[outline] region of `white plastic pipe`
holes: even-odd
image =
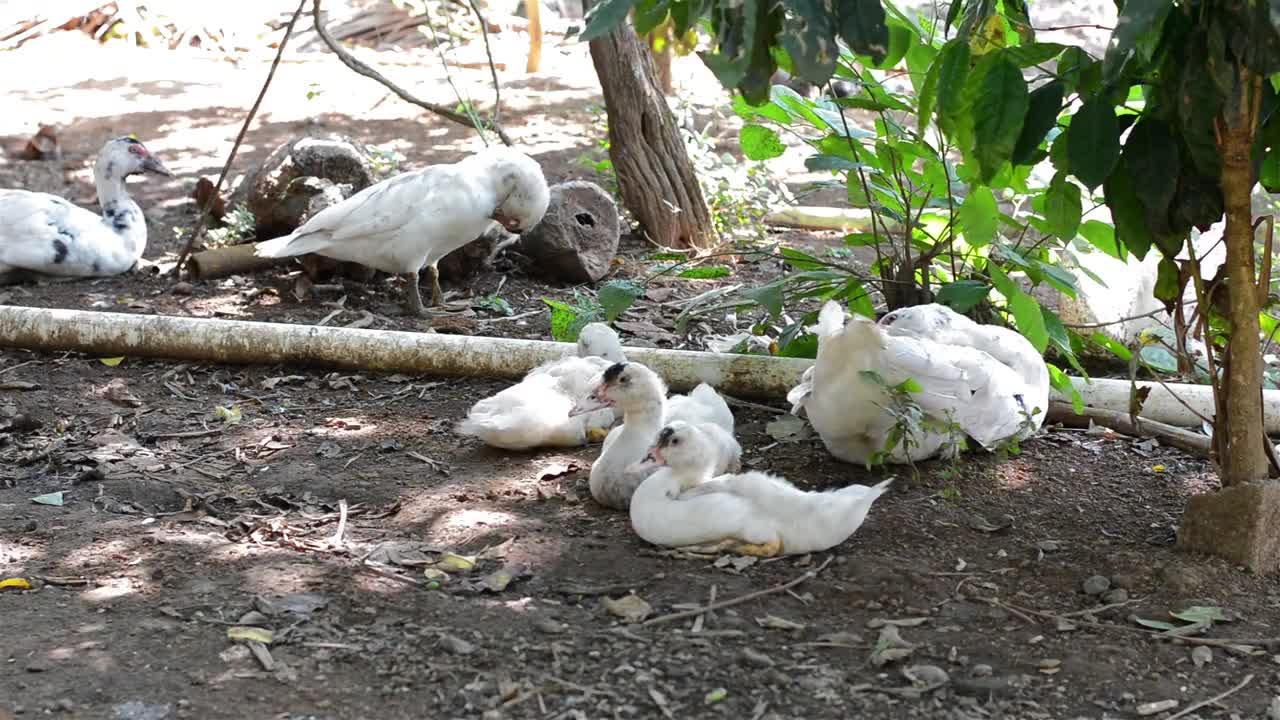
[[[257,322],[7,306],[0,306],[0,347],[50,351],[73,351],[110,356],[150,357],[236,364],[290,364],[463,377],[519,378],[539,364],[575,353],[574,344],[531,340]],[[812,361],[762,356],[626,347],[627,358],[648,366],[660,374],[673,390],[686,391],[703,380],[732,395],[769,399],[783,398]]]
[[[1212,389],[1209,385],[1177,384],[1165,383],[1173,392],[1156,382],[1138,381],[1137,386],[1152,388],[1138,417],[1181,427],[1201,427],[1202,421],[1196,412],[1212,421],[1215,414]],[[1086,405],[1118,412],[1128,412],[1130,383],[1127,379],[1093,378],[1089,381],[1073,377],[1072,382],[1083,398]],[[1266,433],[1280,433],[1280,390],[1263,390],[1263,401]],[[1051,394],[1052,399],[1067,401],[1071,400],[1055,390]],[[1197,411],[1193,413],[1187,406]]]

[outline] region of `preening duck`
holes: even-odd
[[[358,263],[385,272],[404,276],[407,282],[405,304],[407,313],[420,316],[425,314],[419,289],[419,271],[428,269],[432,284],[432,307],[442,303],[437,264],[448,253],[479,238],[495,221],[515,235],[532,229],[543,218],[549,202],[549,190],[539,163],[515,149],[499,146],[485,149],[456,163],[435,165],[398,175],[375,184],[316,214],[289,235],[258,243],[254,252],[261,257],[281,258],[312,253],[338,260]]]

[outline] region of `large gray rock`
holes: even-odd
[[[257,239],[263,240],[287,234],[320,211],[371,185],[375,180],[371,158],[361,145],[347,138],[329,138],[303,137],[278,147],[242,184],[245,189],[244,204],[255,215]]]
[[[618,248],[620,233],[618,208],[609,194],[597,185],[588,181],[572,181],[551,186],[548,209],[541,222],[520,238],[519,251],[531,260],[530,271],[551,279],[574,283],[598,281],[607,273]]]

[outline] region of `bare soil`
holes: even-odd
[[[1146,703],[1175,699],[1182,709],[1253,679],[1241,690],[1188,716],[1262,718],[1280,691],[1280,579],[1260,578],[1217,560],[1178,553],[1172,544],[1185,499],[1218,486],[1212,468],[1175,450],[1104,434],[1049,428],[1008,458],[973,453],[959,462],[875,472],[835,462],[814,437],[779,443],[765,429],[776,414],[752,407],[734,408],[748,464],[816,490],[898,477],[856,536],[833,552],[763,562],[677,556],[651,548],[631,534],[625,516],[594,505],[584,484],[595,451],[500,453],[452,434],[469,405],[503,384],[280,367],[242,368],[128,359],[112,367],[91,356],[0,351],[0,421],[17,412],[34,420],[0,432],[0,578],[25,578],[34,589],[0,589],[0,720],[50,714],[78,718],[849,718],[1131,718]],[[237,67],[184,54],[91,48],[62,32],[13,55],[48,72],[0,80],[15,109],[0,119],[0,142],[21,144],[40,121],[62,123],[63,163],[0,161],[0,186],[49,190],[93,206],[88,163],[105,136],[135,131],[181,178],[133,185],[152,222],[148,258],[163,259],[177,248],[172,228],[192,225],[195,178],[216,175],[266,66],[257,57]],[[428,330],[398,313],[399,289],[379,282],[298,301],[288,266],[251,277],[197,282],[184,294],[167,279],[142,276],[5,287],[1,303],[300,323],[370,321],[375,328]],[[237,174],[298,133],[335,132],[401,149],[411,166],[455,159],[475,146],[465,131],[422,116],[321,55],[286,62],[236,164]],[[600,156],[593,81],[580,49],[558,48],[545,74],[505,79],[506,123],[554,180],[593,176],[582,159]],[[570,298],[573,290],[490,270],[449,292],[461,319],[441,331],[542,338],[549,332],[543,297]],[[769,261],[738,266],[725,281],[667,280],[622,320],[624,343],[687,347],[706,331],[729,329],[723,318],[682,336],[669,303],[726,282],[754,282],[781,272]],[[649,605],[648,619],[778,586],[813,572],[796,586],[694,617],[648,625],[626,622],[607,606],[633,592]],[[1220,607],[1228,617],[1191,637],[1210,653],[1138,625],[1195,606]],[[424,64],[386,67],[416,80],[411,89],[445,99],[443,76]],[[899,622],[910,655],[887,662],[878,642],[885,622]],[[944,669],[949,681],[934,691],[914,687],[905,670],[922,664]],[[637,277],[651,248],[628,238],[617,274]],[[235,626],[267,628],[275,635],[255,654],[227,634]],[[472,306],[500,285],[518,320]],[[789,232],[774,239],[818,249],[830,238]],[[438,570],[446,551],[474,559],[474,568]],[[478,70],[456,76],[482,98],[486,73]],[[1106,577],[1109,596],[1082,592],[1091,575]],[[84,60],[78,72],[52,62],[70,51]],[[61,507],[31,500],[61,490]],[[304,99],[315,78],[323,78],[324,93]]]

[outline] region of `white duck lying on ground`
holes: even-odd
[[[146,222],[140,207],[127,193],[126,177],[147,172],[171,177],[167,168],[134,137],[121,137],[109,141],[101,148],[95,163],[94,174],[101,215],[91,212],[55,195],[16,189],[0,189],[0,283],[21,279],[24,274],[33,273],[69,277],[96,277],[117,275],[128,271],[136,265],[146,248],[147,236]]]
[[[740,468],[741,447],[734,437],[734,418],[725,400],[709,384],[701,383],[686,395],[668,398],[665,382],[648,367],[632,362],[614,364],[604,371],[589,394],[574,407],[570,414],[579,415],[607,407],[620,408],[623,412],[623,424],[610,431],[604,441],[600,455],[592,465],[588,484],[593,498],[602,505],[616,509],[626,509],[635,490],[655,468],[632,468],[644,456],[665,424],[681,420],[698,427],[711,439],[708,446],[709,462],[715,475]]]
[[[574,447],[601,440],[620,416],[613,408],[607,408],[575,417],[569,415],[576,402],[587,395],[593,382],[607,367],[626,360],[618,335],[605,323],[590,323],[581,330],[577,343],[577,355],[545,363],[533,369],[520,382],[476,403],[456,430],[459,434],[479,437],[486,445],[509,450],[525,450],[540,447]]]
[[[638,486],[630,503],[631,526],[642,539],[656,545],[700,551],[724,551],[747,555],[768,556],[814,552],[831,548],[845,541],[862,525],[874,501],[888,488],[891,478],[873,486],[852,485],[835,491],[805,492],[781,477],[759,472],[716,476],[710,462],[716,451],[715,441],[701,428],[677,421],[665,426],[639,466],[658,468]]]
[[[909,395],[923,413],[924,422],[896,444],[885,459],[893,463],[911,462],[957,453],[965,435],[990,450],[1013,438],[1025,438],[1040,428],[1048,403],[1048,373],[1041,356],[1028,341],[1012,331],[978,324],[938,305],[897,311],[880,324],[861,316],[853,316],[846,327],[842,307],[830,301],[822,309],[815,329],[819,339],[817,360],[788,396],[797,414],[802,408],[832,455],[847,462],[868,463],[884,449],[897,421],[887,409],[892,401],[886,388],[867,375],[876,372],[890,388],[911,379],[922,389]]]
[[[312,253],[338,260],[354,262],[388,273],[403,275],[406,280],[406,312],[420,316],[425,314],[419,289],[419,271],[428,268],[432,283],[432,307],[443,303],[436,264],[448,253],[479,238],[496,220],[509,232],[518,234],[533,228],[542,219],[549,202],[549,190],[539,163],[521,152],[502,146],[489,148],[453,164],[442,164],[400,174],[375,184],[316,214],[288,236],[260,242],[254,251],[261,257],[281,258]]]

